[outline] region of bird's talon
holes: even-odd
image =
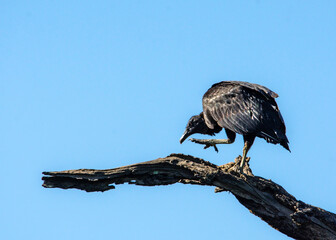
[[[216,145],[213,141],[209,140],[202,139],[198,139],[190,138],[189,141],[199,144],[201,144],[205,145],[204,148],[205,149],[212,147],[214,147],[215,151],[218,152],[218,149]]]

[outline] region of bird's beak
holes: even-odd
[[[193,134],[189,131],[187,130],[189,129],[186,129],[179,141],[180,141],[181,144],[191,135]]]

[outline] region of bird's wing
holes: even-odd
[[[211,88],[215,87],[219,85],[223,86],[236,85],[243,86],[250,89],[258,92],[267,98],[277,98],[278,96],[279,95],[268,88],[261,85],[251,83],[247,82],[239,81],[223,81],[213,85]]]
[[[282,118],[274,99],[268,99],[260,92],[254,89],[241,84],[232,83],[231,83],[214,86],[207,91],[203,98],[203,111],[207,125],[211,128],[215,127],[215,123],[222,127],[243,135],[252,134],[271,139],[269,140],[279,141],[275,131],[280,131],[279,125],[282,125]]]

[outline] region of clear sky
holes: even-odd
[[[335,135],[336,39],[336,1],[328,1],[172,1],[26,1],[2,0],[0,6],[0,133],[0,178],[1,184],[0,239],[52,239],[117,239],[287,239],[284,235],[278,232],[250,213],[229,193],[214,193],[214,188],[179,184],[162,187],[143,187],[123,185],[104,193],[88,193],[77,190],[45,189],[41,186],[42,171],[88,168],[112,168],[167,156],[171,153],[184,153],[200,157],[219,165],[229,162],[242,152],[243,142],[240,135],[233,145],[219,146],[219,153],[187,141],[181,146],[178,141],[190,116],[202,112],[201,99],[206,90],[214,83],[224,80],[239,80],[265,85],[280,95],[277,101],[286,122],[292,153],[277,145],[268,144],[262,139],[257,139],[249,153],[252,169],[256,175],[275,181],[300,200],[336,213]],[[217,138],[226,138],[224,131]]]

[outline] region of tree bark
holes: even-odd
[[[216,186],[215,192],[229,191],[237,198],[239,202],[264,221],[277,230],[295,239],[336,239],[336,215],[320,208],[304,203],[288,193],[283,187],[269,180],[253,175],[248,163],[244,166],[244,174],[240,174],[237,170],[240,163],[241,157],[236,158],[234,162],[222,166],[218,166],[211,163],[195,157],[181,154],[172,154],[167,157],[113,169],[101,170],[87,169],[71,170],[55,172],[43,172],[43,186],[47,188],[64,188],[62,189],[75,188],[89,192],[98,191],[103,191],[114,189],[115,185],[126,183],[144,186],[166,185],[177,183]]]

